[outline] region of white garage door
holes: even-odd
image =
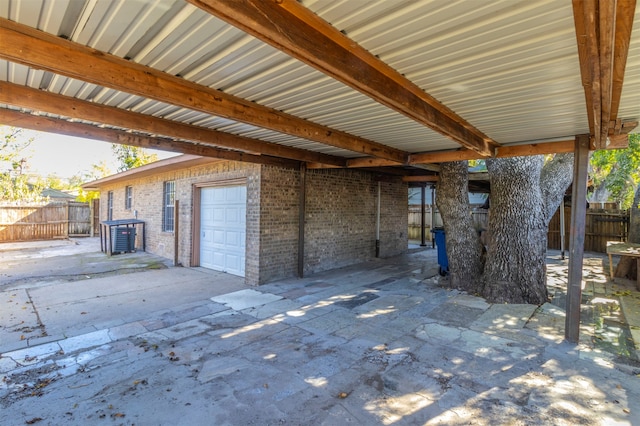
[[[246,186],[231,186],[227,187],[213,187],[201,189],[201,205],[200,254],[200,266],[245,277],[246,206]]]

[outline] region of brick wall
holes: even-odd
[[[306,198],[305,259],[305,274],[342,267],[370,259],[375,255],[377,193],[378,184],[373,174],[357,170],[327,169],[325,170],[308,170],[307,175]],[[402,253],[407,250],[407,187],[399,177],[388,182],[381,182],[380,256],[386,257]]]
[[[174,258],[174,233],[162,232],[163,186],[165,181],[175,180],[176,198],[180,202],[179,217],[179,262],[185,266],[191,266],[193,237],[193,202],[194,186],[242,178],[247,183],[247,228],[245,278],[247,284],[256,285],[297,275],[300,189],[300,170],[225,161],[219,161],[175,171],[167,171],[141,178],[133,177],[125,183],[107,185],[101,188],[100,219],[107,218],[107,191],[114,191],[113,219],[133,218],[136,209],[139,218],[147,223],[147,251],[170,259]],[[328,169],[306,171],[304,274],[308,274],[354,264],[374,257],[378,182],[373,174],[355,170]],[[385,257],[403,253],[407,248],[407,186],[398,178],[391,178],[381,182],[380,256]],[[133,187],[132,209],[125,210],[125,188],[128,184]]]
[[[263,166],[261,178],[260,241],[260,284],[283,278],[297,276],[298,253],[300,172],[296,170]]]
[[[380,181],[381,204],[380,227],[380,257],[390,257],[406,252],[408,247],[408,207],[407,196],[408,190],[407,185],[400,179],[390,181]],[[377,193],[377,182],[374,182],[375,190]]]
[[[193,193],[195,184],[202,185],[207,183],[242,178],[247,180],[247,235],[255,235],[259,225],[258,221],[250,221],[249,218],[259,216],[259,194],[259,177],[260,167],[252,164],[227,161],[217,161],[207,164],[174,171],[163,172],[141,178],[133,178],[125,183],[107,185],[101,188],[100,221],[107,219],[107,193],[112,190],[114,195],[113,212],[113,219],[126,219],[134,217],[134,210],[138,211],[138,219],[145,221],[146,231],[146,248],[148,252],[170,259],[174,259],[174,232],[162,232],[163,190],[164,182],[175,180],[175,197],[179,202],[179,262],[185,266],[191,266],[192,246]],[[257,269],[257,257],[247,244],[246,281],[254,284],[258,282]],[[132,209],[125,211],[125,189],[128,185],[133,187]]]

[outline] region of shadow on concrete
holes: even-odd
[[[585,335],[578,346],[564,342],[564,310],[550,302],[540,307],[528,305],[492,305],[477,297],[440,287],[434,250],[388,259],[382,259],[301,279],[285,280],[255,288],[243,288],[203,297],[198,305],[149,313],[145,318],[46,344],[1,354],[0,373],[3,377],[0,387],[0,424],[42,421],[51,424],[86,424],[108,419],[124,424],[192,425],[299,424],[337,425],[356,424],[412,425],[417,424],[640,424],[634,401],[640,400],[640,370],[595,345],[585,325]],[[551,272],[551,285],[561,285],[561,264],[555,277]],[[183,267],[140,274],[163,274]],[[214,274],[209,279],[213,284],[218,276]]]

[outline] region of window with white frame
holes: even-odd
[[[113,191],[108,191],[107,196],[107,220],[113,220]]]
[[[126,186],[125,189],[125,210],[131,210],[132,206],[133,189],[132,186]]]
[[[175,181],[164,181],[163,198],[163,210],[162,231],[167,232],[174,232],[174,213],[175,191]]]

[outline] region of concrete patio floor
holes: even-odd
[[[590,256],[586,259],[582,338],[578,346],[564,342],[563,288],[567,263],[551,252],[548,264],[549,286],[553,301],[542,306],[487,304],[483,299],[439,286],[435,250],[429,248],[405,256],[378,260],[301,279],[291,279],[253,288],[244,287],[240,278],[197,268],[172,268],[144,252],[109,258],[89,250],[83,255],[41,256],[47,249],[0,252],[0,326],[0,425],[42,424],[209,425],[304,425],[529,424],[640,424],[640,365],[630,337],[639,305],[636,293],[604,277],[604,257]],[[124,274],[116,274],[111,261],[138,265]],[[36,273],[36,265],[50,272]],[[76,266],[56,269],[59,263]]]

